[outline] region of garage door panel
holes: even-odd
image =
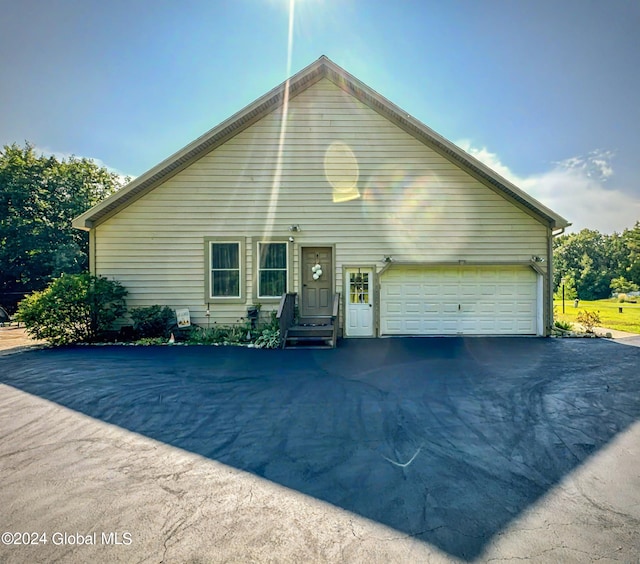
[[[428,334],[435,334],[436,332],[439,328],[439,323],[437,319],[425,319],[423,325],[424,332]]]
[[[497,294],[497,289],[494,284],[490,284],[486,286],[481,286],[480,290],[480,294],[484,300],[493,300]]]
[[[422,290],[420,284],[409,283],[403,286],[403,293],[405,297],[414,296],[422,296]]]
[[[522,284],[522,285],[518,286],[516,292],[516,298],[522,298],[520,299],[530,300],[532,296],[531,294],[531,290],[526,285]]]
[[[535,323],[528,321],[521,321],[517,323],[516,331],[519,333],[527,334],[531,333],[535,333]]]
[[[398,334],[536,334],[537,312],[537,286],[536,274],[527,267],[474,267],[462,266],[425,268],[401,267],[391,269],[381,277],[381,333],[389,335]]]
[[[404,310],[403,309],[403,304],[400,302],[392,301],[384,302],[384,311],[388,316],[399,315],[403,314]]]
[[[385,286],[385,297],[392,298],[402,298],[402,285],[398,283],[390,283]]]
[[[424,310],[423,310],[426,315],[431,315],[438,314],[441,312],[439,303],[437,304],[430,302],[425,302],[424,305]]]
[[[383,330],[383,334],[398,334],[402,333],[402,322],[398,320],[386,320],[384,324]]]
[[[497,305],[495,301],[484,301],[478,305],[478,313],[488,316],[494,316],[497,310]]]
[[[511,283],[501,284],[501,285],[497,286],[496,291],[496,295],[503,297],[512,297],[516,295],[516,286]]]
[[[433,334],[437,334],[454,335],[458,333],[457,322],[452,321],[448,320],[441,323],[442,331],[438,332],[436,329]]]
[[[448,288],[444,288],[439,284],[422,284],[422,288],[425,298],[429,298],[431,296],[441,296]]]
[[[442,306],[442,313],[445,314],[457,314],[459,310],[458,309],[458,303],[443,303]]]
[[[462,285],[459,290],[459,297],[463,298],[468,297],[475,297],[481,294],[480,287],[476,285],[470,286],[472,285]]]
[[[454,284],[450,285],[444,285],[440,287],[439,295],[445,298],[453,298],[457,299],[458,294],[458,290],[457,285]],[[437,297],[437,293],[434,297]]]
[[[501,316],[510,315],[514,315],[517,313],[518,309],[515,303],[510,302],[506,303],[501,301],[495,303],[495,313]]]

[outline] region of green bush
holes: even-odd
[[[210,328],[196,328],[196,330],[192,331],[188,338],[188,342],[194,344],[223,344],[227,345],[244,343],[250,341],[247,337],[249,331],[246,324],[230,326],[224,326],[215,324]]]
[[[269,323],[262,325],[257,329],[252,329],[250,320],[240,320],[234,325],[226,326],[214,324],[209,328],[204,328],[196,327],[192,330],[187,339],[190,344],[207,344],[240,345],[254,343],[257,348],[277,348],[279,345],[279,325],[276,317],[276,313],[272,312]]]
[[[65,275],[53,280],[45,290],[30,295],[19,304],[17,315],[18,319],[25,324],[27,333],[34,338],[46,340],[53,344],[58,345],[80,342],[92,342],[101,339],[111,327],[113,323],[126,312],[125,296],[129,293],[119,282],[85,273],[72,275]]]
[[[176,322],[176,316],[173,310],[167,306],[153,305],[154,306],[136,308],[132,309],[129,313],[133,321],[133,327],[136,338],[141,339],[168,338]]]
[[[571,322],[560,320],[556,320],[554,324],[555,327],[564,331],[572,331],[573,329],[573,325]]]
[[[228,329],[224,327],[215,325],[211,328],[197,328],[193,331],[191,333],[187,341],[192,344],[222,344],[226,341],[228,341]]]
[[[256,348],[260,348],[275,349],[280,347],[280,333],[279,329],[265,328],[262,332],[257,338],[254,343]]]
[[[144,346],[161,345],[166,344],[166,339],[161,337],[145,337],[147,338],[142,338],[136,341],[136,344]]]

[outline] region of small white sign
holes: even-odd
[[[190,320],[190,316],[189,309],[177,309],[176,312],[177,324],[179,328],[189,327],[191,325]]]

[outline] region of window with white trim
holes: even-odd
[[[210,297],[214,299],[217,298],[241,298],[241,264],[240,260],[241,250],[241,245],[239,241],[230,242],[226,241],[222,242],[209,241],[209,263],[210,267],[209,286]]]
[[[287,286],[288,272],[287,268],[288,262],[288,244],[284,242],[274,242],[270,243],[258,243],[258,298],[278,298],[287,292]]]

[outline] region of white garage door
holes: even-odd
[[[381,276],[380,322],[382,335],[524,335],[537,333],[537,275],[530,267],[501,266],[416,267],[396,266],[391,268]]]

